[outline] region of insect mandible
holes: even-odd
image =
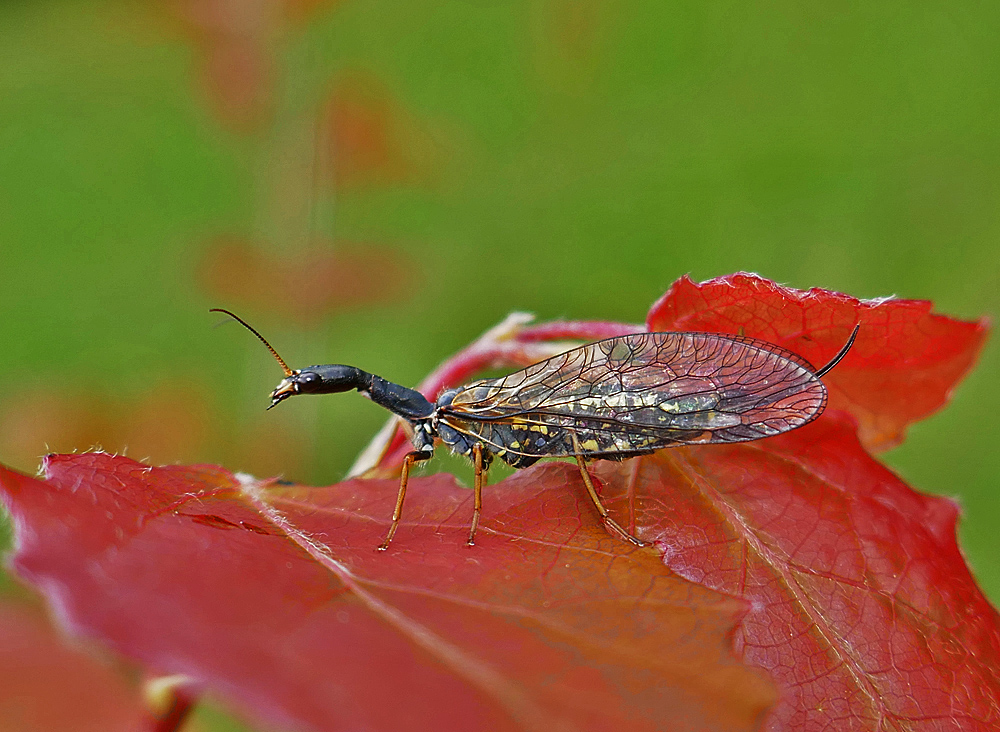
[[[574,348],[500,378],[481,380],[441,393],[434,403],[418,392],[352,366],[329,364],[291,370],[261,334],[229,310],[214,308],[240,322],[262,341],[284,370],[285,377],[271,393],[270,409],[293,395],[339,393],[356,389],[409,424],[413,449],[403,459],[397,500],[387,535],[378,548],[385,551],[398,530],[411,466],[432,457],[438,439],[452,451],[469,457],[475,466],[473,516],[467,543],[473,546],[481,515],[483,484],[494,456],[515,468],[526,468],[542,458],[574,457],[589,496],[608,531],[641,547],[646,543],[629,534],[609,514],[595,488],[585,463],[602,459],[624,460],[676,445],[744,442],[772,436],[803,426],[820,416],[827,403],[827,390],[821,379],[848,354],[860,327],[856,325],[842,349],[818,371],[801,356],[767,342],[742,336],[695,332],[644,332],[601,340]]]

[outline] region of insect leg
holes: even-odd
[[[377,548],[380,551],[385,551],[388,547],[398,527],[401,517],[402,508],[405,496],[410,470],[413,464],[419,460],[429,459],[430,455],[426,452],[418,451],[414,451],[407,454],[404,459],[401,471],[400,482],[396,505],[392,515],[391,524],[385,539]]]
[[[473,518],[467,545],[473,546],[476,532],[479,524],[482,505],[482,488],[486,481],[487,473],[488,468],[484,466],[483,454],[483,447],[482,443],[476,443],[472,449],[475,469],[474,486],[474,507]]]
[[[649,546],[649,544],[633,536],[623,529],[610,515],[597,493],[586,465],[576,435],[571,433],[577,463],[584,483],[588,493],[605,525],[611,532],[624,540],[641,547]]]

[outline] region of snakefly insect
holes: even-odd
[[[620,538],[641,546],[645,543],[627,533],[609,514],[594,487],[586,462],[603,459],[622,460],[676,445],[743,442],[765,438],[803,426],[820,416],[827,403],[827,389],[820,379],[848,354],[860,327],[856,326],[842,349],[820,370],[789,350],[749,337],[693,332],[645,332],[605,339],[575,348],[500,378],[481,380],[444,392],[432,403],[420,393],[348,365],[317,365],[293,371],[255,329],[228,310],[214,309],[239,321],[262,341],[284,370],[285,377],[272,392],[270,408],[298,394],[324,394],[357,390],[407,423],[413,448],[404,458],[396,504],[387,535],[378,549],[386,550],[399,525],[410,470],[414,463],[432,458],[437,440],[472,460],[475,469],[473,518],[467,543],[472,546],[479,523],[486,472],[495,456],[515,468],[526,468],[542,458],[567,457],[575,459],[588,494],[607,529]]]

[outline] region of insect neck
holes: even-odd
[[[426,419],[433,414],[436,407],[419,392],[388,381],[376,375],[359,370],[359,380],[358,391],[367,396],[374,402],[406,420],[411,421]]]

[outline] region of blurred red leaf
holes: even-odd
[[[376,552],[394,503],[395,481],[354,481],[323,488],[260,484],[214,468],[149,467],[124,458],[94,453],[47,458],[45,482],[5,470],[0,476],[18,531],[17,571],[41,587],[75,629],[109,640],[117,649],[159,671],[190,675],[267,722],[318,729],[515,729],[548,730],[663,729],[750,729],[773,698],[768,682],[732,660],[728,638],[743,606],[670,575],[653,549],[638,550],[608,536],[568,485],[580,482],[572,466],[554,463],[512,477],[490,498],[490,517],[474,550],[464,546],[471,496],[446,475],[411,482],[406,535],[387,553]]]
[[[406,179],[408,164],[392,132],[398,116],[389,98],[380,87],[372,84],[341,84],[329,101],[330,154],[334,163],[334,181],[339,188],[376,182],[391,183]]]
[[[278,52],[289,22],[299,24],[306,22],[322,9],[339,4],[337,0],[160,0],[200,51],[197,72],[215,113],[233,131],[246,133],[253,132],[269,119],[273,102],[275,82],[282,70]]]
[[[273,47],[280,28],[281,12],[273,0],[255,0],[235,3],[231,0],[161,0],[201,51],[197,72],[217,116],[234,131],[248,133],[258,128],[269,116],[273,98],[276,69],[276,61]]]
[[[0,732],[23,732],[27,730],[44,730],[48,732],[134,732],[146,715],[137,689],[128,683],[121,673],[79,648],[71,648],[41,615],[25,604],[5,601],[0,603]]]
[[[329,183],[342,190],[380,186],[426,184],[433,183],[447,156],[449,132],[441,121],[423,119],[407,107],[379,77],[365,70],[353,69],[339,74],[335,79],[322,111],[322,133],[317,140],[316,160],[329,162]]]
[[[325,319],[332,312],[351,307],[400,299],[414,287],[405,284],[419,266],[400,250],[386,246],[319,246],[290,254],[269,253],[260,247],[239,238],[223,237],[210,244],[201,269],[201,278],[209,292],[225,301],[265,306],[268,310],[300,322],[313,323]]]
[[[389,554],[375,554],[395,498],[396,481],[353,481],[325,488],[263,485],[211,468],[151,468],[102,455],[53,458],[43,482],[6,472],[1,478],[22,540],[15,567],[70,606],[64,616],[156,669],[192,675],[268,719],[318,728],[428,726],[437,728],[702,729],[752,727],[769,700],[765,686],[728,664],[723,636],[737,619],[734,651],[746,664],[768,670],[780,693],[765,725],[773,730],[994,729],[1000,722],[1000,632],[997,615],[976,586],[954,540],[956,509],[948,500],[918,495],[867,452],[898,438],[907,424],[944,402],[981,347],[987,328],[931,314],[925,303],[856,300],[836,293],[792,291],[755,276],[742,274],[697,285],[684,278],[652,309],[649,327],[739,332],[777,342],[821,365],[839,349],[856,321],[863,327],[854,351],[826,378],[835,394],[825,416],[801,430],[753,443],[672,448],[648,458],[597,466],[604,496],[618,521],[655,543],[663,558],[603,535],[572,466],[551,463],[521,471],[489,492],[478,546],[463,547],[470,497],[445,476],[412,480],[402,527]],[[556,323],[529,328],[514,317],[444,365],[422,386],[429,395],[483,367],[537,361],[561,339],[594,339],[638,328],[614,323]],[[741,616],[698,585],[743,599],[747,613]],[[866,389],[909,385],[904,406]],[[663,565],[695,584],[678,585]],[[390,451],[380,466],[391,466],[399,456]]]

